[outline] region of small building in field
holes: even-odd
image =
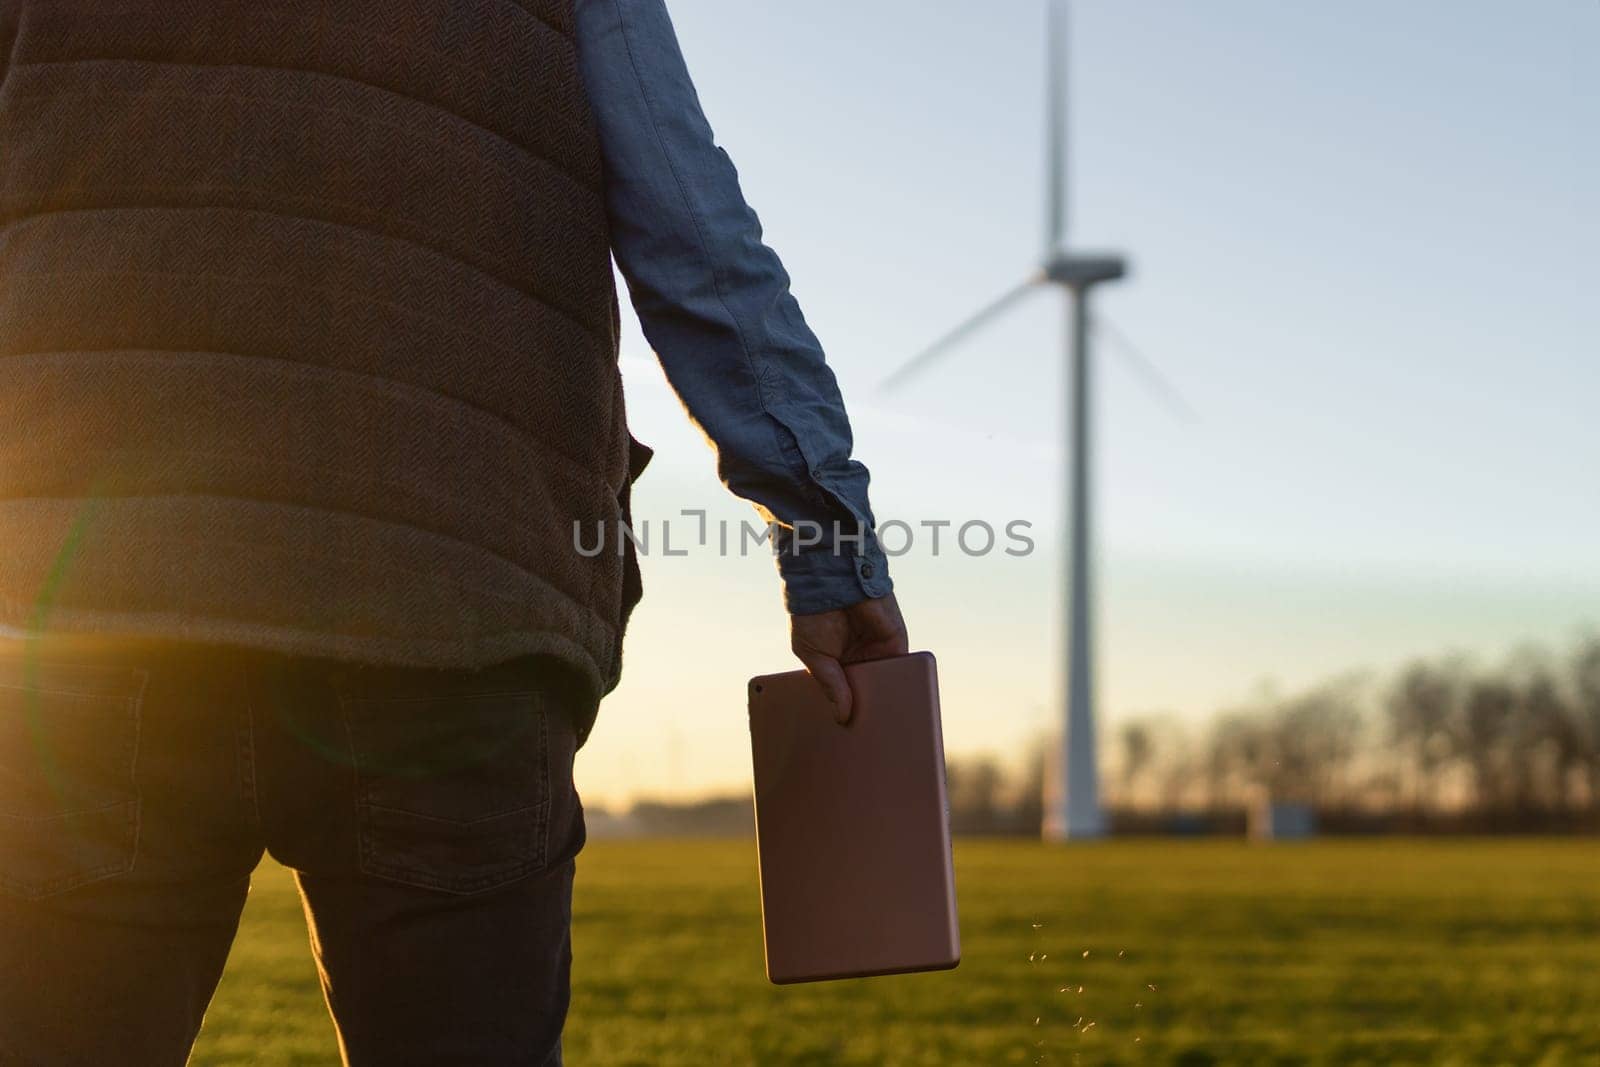
[[[1273,797],[1267,790],[1263,789],[1251,801],[1247,814],[1247,833],[1250,839],[1262,841],[1306,840],[1316,835],[1315,808],[1309,803]]]

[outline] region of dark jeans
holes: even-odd
[[[184,1064],[228,955],[253,871],[266,850],[296,873],[325,994],[346,1063],[358,1065],[559,1065],[560,1037],[569,1001],[571,883],[585,825],[572,777],[578,696],[552,663],[527,659],[476,672],[387,669],[266,655],[171,647],[68,660],[10,653],[0,659],[0,1065],[161,1067]]]

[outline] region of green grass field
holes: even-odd
[[[956,972],[779,989],[764,981],[752,842],[594,842],[580,859],[575,938],[575,998],[566,1041],[574,1065],[845,1064],[1600,1064],[1600,843],[1591,840],[1475,842],[1388,840],[1261,846],[1215,841],[1137,841],[1049,849],[1032,843],[962,842],[957,857],[965,959]],[[281,868],[261,868],[240,937],[196,1051],[197,1064],[327,1064],[337,1062],[293,886]]]

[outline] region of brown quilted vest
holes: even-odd
[[[585,558],[572,533],[625,519],[629,484],[649,454],[627,434],[616,356],[617,322],[598,142],[577,69],[570,0],[0,0],[0,633],[108,634],[220,643],[371,662],[473,668],[527,654],[553,654],[576,668],[597,695],[616,684],[623,627],[639,591],[632,549]]]

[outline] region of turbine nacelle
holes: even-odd
[[[1085,288],[1098,283],[1120,279],[1127,275],[1128,265],[1124,258],[1108,254],[1071,254],[1064,252],[1056,252],[1048,259],[1043,268],[1045,277],[1052,282],[1072,288]]]

